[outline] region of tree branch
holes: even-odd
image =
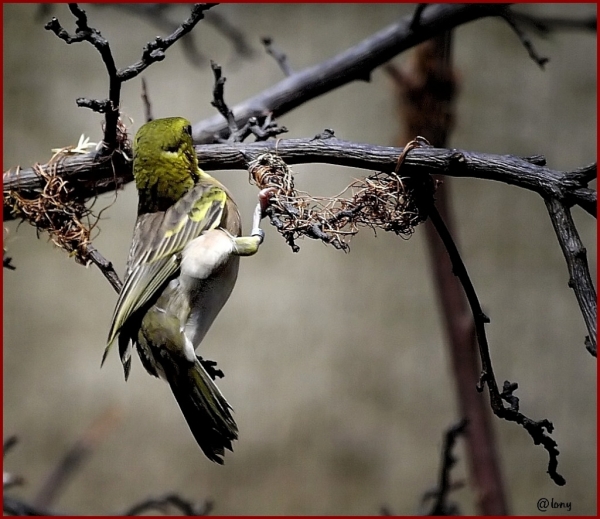
[[[597,32],[597,15],[591,15],[581,18],[571,18],[551,16],[535,15],[513,11],[513,18],[518,21],[529,26],[543,36],[550,34],[551,32],[572,30],[577,31]]]
[[[527,51],[531,59],[543,70],[545,65],[549,60],[549,58],[540,56],[536,50],[533,44],[525,32],[522,30],[512,12],[505,6],[498,9],[499,14],[507,23],[517,36]]]
[[[444,437],[444,445],[442,453],[442,463],[441,463],[438,487],[435,493],[435,499],[431,509],[428,515],[438,516],[443,515],[453,515],[451,513],[455,507],[448,502],[448,495],[453,486],[450,481],[450,471],[457,461],[452,452],[458,436],[464,434],[468,424],[468,420],[463,419],[448,429]]]
[[[100,415],[94,421],[72,445],[47,476],[33,501],[33,506],[38,509],[48,509],[64,489],[70,479],[74,477],[83,463],[106,437],[120,419],[120,410],[115,407],[109,407]]]
[[[553,198],[571,205],[578,205],[591,215],[596,216],[597,191],[586,187],[589,177],[576,176],[575,172],[562,172],[539,165],[539,157],[521,158],[511,155],[486,154],[455,149],[420,148],[409,153],[403,166],[403,175],[418,175],[434,174],[465,178],[475,178],[498,181],[536,192],[544,197]],[[246,169],[249,161],[264,153],[274,153],[288,164],[326,163],[369,170],[392,172],[403,149],[350,142],[331,137],[327,139],[293,139],[247,143],[203,145],[196,148],[202,168],[208,171],[227,169]],[[130,163],[124,164],[115,172],[110,161],[97,161],[95,155],[91,153],[66,158],[56,165],[56,174],[74,185],[82,199],[95,197],[133,180]],[[19,216],[11,213],[11,207],[7,203],[7,194],[17,190],[21,196],[33,196],[43,188],[44,181],[32,168],[18,169],[4,172],[3,179],[5,200],[4,205],[4,219],[9,220]]]
[[[421,10],[417,26],[412,27],[413,15],[404,16],[398,23],[391,25],[336,56],[319,64],[297,72],[268,89],[232,108],[237,123],[240,128],[252,117],[262,118],[271,113],[277,118],[310,100],[356,80],[369,81],[371,72],[403,51],[416,45],[442,32],[476,19],[499,14],[479,4],[435,4]],[[227,124],[219,115],[196,123],[193,127],[193,137],[197,144],[215,142],[215,134],[226,138]]]
[[[582,313],[589,335],[585,340],[586,347],[593,356],[597,358],[597,300],[596,293],[589,270],[587,259],[587,252],[582,243],[572,218],[570,210],[562,203],[554,198],[546,198],[545,203],[560,245],[566,261],[570,277],[568,284],[573,290]]]
[[[477,390],[482,391],[487,383],[492,410],[495,415],[503,419],[517,423],[527,430],[536,445],[541,444],[549,453],[548,473],[553,481],[560,486],[566,485],[566,481],[557,471],[559,453],[556,442],[547,433],[552,434],[554,426],[547,418],[536,422],[519,412],[519,399],[513,393],[518,388],[518,384],[505,381],[503,387],[503,392],[499,392],[492,365],[485,329],[485,324],[490,322],[489,318],[484,314],[472,283],[455,244],[436,208],[432,204],[429,214],[431,220],[444,244],[452,262],[454,273],[462,284],[473,315],[480,354],[482,370]],[[509,402],[509,407],[505,407],[503,400]]]
[[[292,76],[294,74],[294,70],[292,68],[289,63],[288,56],[274,46],[272,37],[262,37],[261,41],[267,53],[272,56],[286,77]]]
[[[108,41],[102,37],[98,30],[88,25],[86,13],[75,3],[70,3],[69,8],[76,19],[76,32],[72,35],[64,29],[55,16],[46,24],[45,28],[53,32],[68,44],[86,41],[93,45],[100,54],[105,65],[109,78],[109,98],[104,100],[91,100],[80,97],[77,101],[78,106],[90,108],[97,112],[105,114],[104,145],[100,153],[109,154],[118,147],[119,142],[122,138],[119,131],[120,101],[122,83],[134,78],[153,63],[164,59],[166,50],[178,40],[192,30],[198,22],[204,18],[204,12],[217,4],[195,4],[189,18],[185,21],[169,36],[165,38],[157,37],[143,48],[142,58],[137,62],[122,69],[117,69]]]

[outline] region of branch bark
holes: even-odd
[[[589,333],[585,340],[586,347],[593,356],[597,358],[597,298],[596,293],[589,270],[587,260],[587,252],[581,241],[569,209],[561,202],[553,198],[545,199],[546,206],[563,253],[565,257],[570,277],[568,284],[574,291]]]
[[[564,172],[553,170],[542,165],[545,161],[539,157],[528,158],[472,152],[458,149],[420,148],[412,151],[407,157],[403,167],[403,174],[412,175],[434,174],[465,178],[476,178],[498,181],[533,191],[546,198],[553,198],[570,205],[578,205],[591,215],[596,216],[597,192],[586,187],[590,177],[576,176],[574,172]],[[331,137],[326,139],[294,139],[248,143],[218,144],[195,146],[202,168],[208,171],[223,169],[246,169],[249,161],[263,153],[275,153],[288,164],[324,163],[385,172],[392,172],[403,149],[350,142]],[[57,166],[57,175],[74,184],[82,197],[92,198],[101,193],[112,191],[133,179],[130,162],[120,160],[121,155],[113,155],[114,160],[98,159],[95,153],[64,158]],[[4,210],[4,220],[14,219],[6,202],[6,194],[17,189],[22,196],[33,195],[43,188],[43,179],[31,168],[5,171],[3,178],[5,199]]]

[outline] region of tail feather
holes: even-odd
[[[167,380],[195,439],[204,453],[210,460],[219,464],[223,464],[224,448],[233,451],[232,441],[237,440],[237,426],[231,414],[231,408],[198,360],[185,366],[163,366]]]

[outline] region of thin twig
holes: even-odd
[[[87,16],[84,10],[80,9],[78,4],[72,3],[68,5],[76,20],[76,32],[72,34],[64,29],[56,17],[46,24],[45,28],[53,32],[68,44],[86,41],[93,45],[99,52],[105,65],[109,78],[109,98],[104,100],[92,100],[81,98],[77,100],[78,105],[105,114],[104,146],[101,151],[108,154],[118,148],[119,140],[118,122],[120,113],[120,107],[121,87],[124,82],[134,78],[154,62],[162,61],[165,57],[165,51],[182,37],[190,32],[200,20],[204,18],[204,12],[216,4],[195,4],[189,18],[185,21],[169,36],[165,38],[157,37],[146,45],[143,50],[141,60],[125,68],[117,69],[108,41],[102,37],[98,30],[88,25]]]
[[[582,313],[589,334],[584,341],[587,349],[593,356],[597,358],[597,297],[590,273],[587,260],[587,252],[581,241],[569,209],[566,205],[553,198],[546,198],[545,203],[568,268],[570,278],[568,284],[573,290]]]
[[[274,58],[280,68],[286,77],[288,77],[294,74],[294,72],[289,63],[288,56],[284,53],[276,48],[273,43],[273,39],[270,37],[263,37],[261,40],[264,46],[267,53]]]
[[[553,32],[570,30],[577,31],[597,32],[597,16],[593,14],[579,19],[562,17],[537,15],[513,11],[512,16],[517,21],[526,24],[543,36],[545,36]]]
[[[224,99],[224,86],[226,79],[222,74],[222,70],[221,66],[211,60],[211,67],[213,71],[215,82],[213,89],[213,99],[210,104],[214,106],[225,119],[229,129],[229,135],[226,141],[230,143],[239,142],[238,131],[238,127],[233,113],[229,108]]]
[[[549,60],[549,58],[540,56],[536,50],[532,42],[524,31],[522,30],[512,12],[508,7],[500,7],[498,10],[500,17],[504,19],[515,33],[527,51],[531,59],[543,70],[545,65]]]
[[[140,3],[136,4],[122,3],[107,3],[105,4],[94,4],[98,7],[110,7],[126,11],[132,14],[137,18],[144,18],[161,31],[168,33],[172,33],[180,25],[179,21],[173,21],[167,17],[168,12],[179,6],[175,4],[156,3],[144,4]],[[180,39],[181,48],[188,60],[193,66],[199,67],[207,64],[207,59],[199,49],[194,40],[194,33],[192,31]],[[206,16],[207,24],[209,17]]]
[[[439,478],[440,478],[435,494],[435,500],[428,515],[438,516],[441,515],[456,515],[457,511],[455,505],[448,503],[448,495],[450,491],[456,488],[456,484],[451,484],[450,479],[450,473],[452,468],[456,462],[453,452],[454,446],[458,437],[465,433],[469,420],[463,419],[447,430],[444,439],[444,444],[442,452],[442,460]]]
[[[464,264],[453,240],[435,206],[431,206],[429,215],[449,254],[452,262],[454,274],[459,278],[463,287],[473,314],[481,359],[482,369],[478,390],[482,391],[487,383],[492,411],[499,417],[519,424],[525,428],[532,438],[535,444],[542,444],[549,454],[548,473],[553,481],[560,486],[564,485],[566,481],[557,471],[559,453],[556,442],[547,433],[551,434],[554,428],[551,422],[546,419],[539,421],[534,421],[519,412],[518,398],[513,393],[518,388],[518,384],[505,381],[502,393],[499,392],[491,361],[484,325],[489,322],[489,318],[484,314],[477,296]],[[509,407],[504,407],[503,400],[509,402]]]
[[[111,262],[107,260],[101,255],[97,249],[91,245],[88,245],[88,257],[100,270],[113,287],[118,294],[122,287],[122,283]]]
[[[115,426],[120,419],[120,411],[115,408],[109,408],[96,419],[73,444],[46,478],[33,502],[34,507],[40,509],[47,509],[57,497],[82,464],[99,444]]]
[[[141,78],[142,92],[142,99],[144,107],[145,118],[146,122],[152,121],[154,118],[152,114],[152,108],[148,93],[147,83],[144,77]]]

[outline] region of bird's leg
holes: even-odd
[[[205,370],[212,379],[216,380],[217,377],[221,378],[225,377],[223,371],[217,368],[217,362],[210,360],[204,360],[201,356],[197,356],[198,361],[200,362]]]
[[[260,221],[265,216],[265,212],[270,202],[270,198],[274,193],[276,189],[272,187],[261,190],[258,196],[259,200],[254,211],[253,220],[253,224],[250,236],[244,237],[235,237],[234,240],[235,247],[234,254],[241,256],[249,256],[256,253],[264,239],[265,233],[260,227]]]

